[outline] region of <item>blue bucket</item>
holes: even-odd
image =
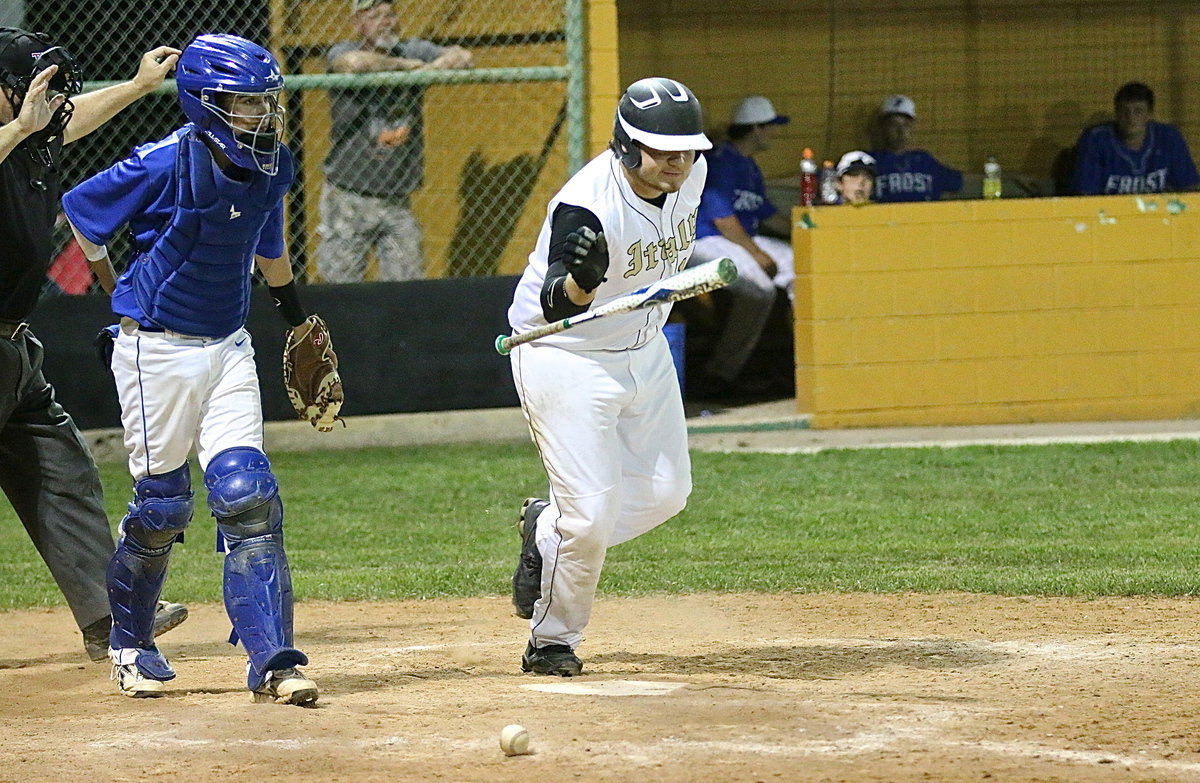
[[[686,325],[682,323],[668,323],[663,326],[663,332],[668,342],[673,362],[675,367],[681,394],[684,390],[685,368],[685,351]]]

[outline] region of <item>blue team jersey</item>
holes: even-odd
[[[133,236],[133,259],[118,278],[112,297],[113,311],[143,323],[197,336],[225,336],[243,325],[249,308],[250,276],[253,255],[276,259],[284,255],[283,197],[294,175],[289,151],[281,147],[280,172],[274,179],[253,171],[246,180],[233,180],[222,171],[190,124],[158,142],[136,148],[131,156],[76,186],[63,197],[64,212],[83,236],[97,244],[106,244],[127,224]]]
[[[944,166],[926,150],[910,150],[898,153],[874,151],[870,153],[875,159],[876,175],[872,200],[879,202],[913,202],[939,200],[944,193],[961,191],[963,185],[962,172]]]
[[[1182,134],[1172,125],[1152,121],[1147,124],[1145,138],[1140,149],[1132,150],[1121,143],[1115,123],[1109,123],[1088,128],[1081,135],[1077,144],[1074,189],[1080,195],[1155,193],[1191,189],[1200,183],[1200,177]]]
[[[709,169],[698,212],[696,238],[722,235],[714,223],[715,219],[736,216],[746,233],[752,236],[757,235],[759,223],[779,211],[766,197],[764,179],[760,169],[752,158],[743,154],[732,144],[726,143],[707,154]]]
[[[127,223],[133,236],[135,256],[148,250],[174,214],[176,193],[175,172],[178,143],[191,127],[186,126],[159,141],[137,147],[129,157],[79,184],[63,197],[64,210],[71,222],[85,238],[99,245],[107,245]],[[265,223],[255,253],[265,258],[277,258],[283,256],[283,205],[281,200]]]

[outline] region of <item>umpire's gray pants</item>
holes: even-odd
[[[31,332],[13,340],[0,338],[0,484],[63,594],[80,629],[110,614],[105,581],[106,569],[115,547],[102,499],[102,490],[96,465],[73,420],[54,399],[54,391],[42,374],[43,347]]]

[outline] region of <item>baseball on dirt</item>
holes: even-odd
[[[523,755],[529,752],[530,737],[528,731],[522,726],[518,724],[511,724],[504,727],[500,734],[500,749],[508,756]]]

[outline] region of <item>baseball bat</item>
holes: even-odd
[[[662,279],[650,285],[581,314],[556,321],[523,333],[509,336],[499,334],[495,341],[495,349],[502,355],[508,355],[514,347],[573,328],[590,321],[647,307],[683,300],[723,287],[734,281],[737,276],[736,266],[732,260],[726,257],[711,261]]]

